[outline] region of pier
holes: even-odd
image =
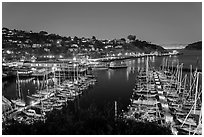
[[[181,55],[179,54],[175,53],[177,54],[171,53],[164,53],[162,54],[142,54],[127,56],[120,56],[106,57],[93,59],[89,59],[87,60],[92,61],[107,62],[119,60],[131,59],[138,58],[150,57],[155,56],[159,57],[166,56],[170,56]]]
[[[54,109],[60,110],[62,109],[64,105],[66,105],[68,101],[73,101],[77,98],[75,97],[82,95],[83,92],[89,87],[95,84],[96,80],[97,79],[81,76],[77,76],[75,77],[75,81],[67,80],[56,82],[54,82],[54,87],[50,88],[49,89],[47,84],[45,89],[41,90],[34,94],[30,96],[26,96],[33,100],[31,103],[25,106],[18,106],[18,104],[14,104],[15,108],[14,108],[10,105],[10,110],[3,113],[3,122],[5,123],[10,120],[13,119],[21,123],[21,122],[25,122],[27,124],[31,124],[33,121],[38,120],[44,120],[47,112],[48,113],[50,112]],[[25,117],[26,117],[25,121],[24,121],[22,115],[21,117],[22,112],[26,114],[26,111],[29,111],[34,112],[24,116]],[[37,108],[41,110],[41,114],[37,114],[33,108]],[[5,98],[2,100],[5,100],[7,104],[12,104],[12,103]]]
[[[183,64],[177,66],[177,68],[172,71],[169,71],[166,66],[163,66],[161,70],[156,70],[150,66],[147,57],[146,62],[146,67],[139,71],[139,76],[136,77],[137,82],[133,90],[133,94],[131,98],[131,103],[129,107],[127,112],[123,115],[125,119],[130,119],[138,121],[149,122],[155,122],[162,126],[169,126],[169,127],[173,134],[177,135],[178,134],[201,134],[201,128],[200,130],[201,123],[201,119],[197,119],[196,117],[201,117],[202,103],[200,99],[201,92],[202,88],[198,85],[199,81],[199,76],[203,73],[195,71],[190,73],[190,87],[188,88],[186,84],[187,75],[183,76],[183,72],[182,68]],[[186,104],[188,101],[188,105]]]
[[[135,86],[133,90],[132,97],[130,98],[131,102],[130,106],[128,106],[128,111],[123,113],[123,119],[130,119],[139,122],[148,123],[155,123],[161,127],[165,127],[170,129],[174,135],[182,134],[186,134],[187,131],[190,134],[200,134],[201,132],[200,127],[201,119],[198,120],[194,117],[200,117],[202,108],[201,101],[200,97],[202,89],[198,85],[199,81],[198,80],[202,72],[198,72],[196,68],[194,72],[191,68],[190,81],[189,85],[190,89],[187,88],[187,75],[183,75],[183,64],[177,64],[176,69],[171,69],[167,66],[167,63],[163,63],[163,66],[158,69],[153,68],[150,62],[148,62],[148,58],[145,58],[146,62],[145,61],[146,65],[138,70],[138,74],[136,77]],[[81,96],[89,84],[96,81],[93,79],[89,79],[91,75],[87,75],[88,66],[81,66],[78,64],[68,66],[59,64],[56,66],[50,67],[50,70],[42,71],[41,75],[45,80],[49,74],[58,80],[54,82],[52,89],[49,89],[46,84],[46,89],[40,90],[36,93],[26,97],[33,99],[32,103],[24,107],[17,107],[14,109],[5,113],[4,114],[5,119],[14,119],[17,121],[25,121],[26,124],[32,124],[32,121],[38,120],[41,118],[43,118],[39,120],[45,120],[47,113],[52,112],[52,110],[61,110],[66,103],[70,101],[74,101],[76,97]],[[36,109],[36,108],[41,110],[41,113],[30,116],[26,115],[26,119],[22,119],[22,113],[24,116],[27,111]],[[117,117],[120,115],[115,115],[115,121],[117,121]],[[118,110],[114,112],[117,114]],[[71,77],[65,77],[67,76],[73,76]]]
[[[158,94],[159,100],[160,104],[161,102],[162,109],[165,113],[164,114],[165,118],[165,122],[168,123],[173,123],[173,117],[170,113],[170,112],[168,104],[167,99],[164,94],[165,91],[164,90],[162,87],[161,83],[163,83],[163,82],[160,78],[161,73],[159,74],[158,72],[154,72],[154,79],[156,86]],[[157,84],[158,83],[160,84]]]

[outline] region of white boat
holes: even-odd
[[[185,122],[184,120],[186,119],[182,118],[177,118],[177,119],[180,123],[193,126],[197,126],[196,122],[194,122],[196,121],[191,118],[187,118]]]
[[[31,97],[38,98],[43,98],[45,96],[42,94],[32,94]]]
[[[56,106],[58,107],[54,107],[54,109],[59,110],[60,110],[64,107],[62,106]]]
[[[21,107],[25,107],[26,105],[26,103],[20,99],[16,99],[18,100],[12,100],[10,101],[16,105],[16,106]]]
[[[92,69],[108,69],[107,65],[105,64],[96,64],[92,66]]]
[[[109,66],[110,69],[114,69],[127,68],[128,67],[126,63],[124,63],[116,64],[115,62],[111,62]]]
[[[154,98],[158,95],[156,94],[154,94],[142,93],[136,93],[137,95],[146,97],[147,98]]]
[[[75,99],[75,97],[68,97],[67,100],[70,101],[74,101]]]
[[[49,112],[51,112],[53,109],[53,107],[43,107],[42,111],[46,113]]]
[[[157,100],[133,100],[133,103],[131,104],[135,104],[140,105],[138,104],[143,105],[156,105],[158,103]]]
[[[28,116],[31,117],[35,117],[33,116],[38,117],[42,117],[42,115],[41,114],[37,114],[35,110],[31,109],[27,109],[29,110],[24,110],[23,113]]]

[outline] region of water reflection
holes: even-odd
[[[149,56],[149,61],[155,63],[155,56],[151,56],[150,58]]]
[[[91,105],[93,99],[97,100],[97,103],[103,105],[104,100],[109,100],[121,97],[124,101],[123,104],[128,104],[129,98],[131,96],[132,92],[132,88],[133,88],[135,84],[135,80],[136,72],[145,67],[145,58],[137,58],[135,59],[129,60],[125,60],[128,66],[127,69],[120,69],[118,70],[110,69],[103,71],[97,71],[96,75],[98,75],[97,79],[98,83],[100,82],[101,83],[97,85],[97,83],[92,90],[94,92],[89,92],[81,103],[85,106],[89,106],[89,102]],[[21,80],[21,78],[19,84],[20,82],[21,91],[23,92],[19,92],[18,87],[18,82],[14,80],[6,82],[3,85],[3,95],[9,99],[18,98],[22,96],[23,100],[28,100],[26,95],[30,95],[36,93],[36,90],[45,88],[47,84],[45,83],[53,84],[54,80],[56,84],[57,83],[58,79],[48,79],[50,80],[42,79],[33,79]],[[186,61],[187,63],[188,69],[190,64],[191,63],[191,65],[193,61],[196,62],[196,58],[191,57],[186,59],[187,60],[181,60],[180,58],[182,57],[173,56],[167,59],[171,63],[168,65],[171,65],[176,66],[180,59],[180,63]],[[162,64],[163,58],[164,57],[149,57],[149,64],[150,66],[158,68]]]
[[[126,74],[127,82],[129,79],[129,75],[131,72],[131,67],[128,67],[126,70]]]
[[[142,61],[140,62],[144,63],[145,61],[145,57],[142,57]]]
[[[128,60],[126,63],[128,67],[127,66],[126,73],[126,78],[128,82],[129,78],[130,75],[135,73],[135,71],[136,65],[135,67],[136,63],[135,65],[135,60]]]
[[[114,74],[114,70],[110,69],[109,68],[107,72],[108,74],[108,79],[110,80],[112,75]]]
[[[140,58],[139,59],[138,57],[137,62],[139,65],[141,61],[140,62]]]

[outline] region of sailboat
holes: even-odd
[[[21,95],[22,97],[21,93],[20,88],[19,75],[17,70],[17,85],[18,83],[17,87],[18,85],[18,90],[19,96],[20,98],[16,100],[11,100],[11,101],[15,106],[20,107],[25,107],[26,105],[26,104],[23,100],[22,102],[22,98]]]
[[[114,63],[116,62],[111,62],[109,66],[110,69],[116,69],[123,68],[127,68],[128,67],[127,64],[123,62],[119,64]]]

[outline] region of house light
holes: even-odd
[[[6,50],[7,54],[11,54],[12,52],[8,50],[7,51]]]
[[[34,101],[32,101],[30,102],[31,106],[34,106]]]
[[[52,71],[53,73],[56,69],[56,65],[55,63],[53,68],[52,66]]]

